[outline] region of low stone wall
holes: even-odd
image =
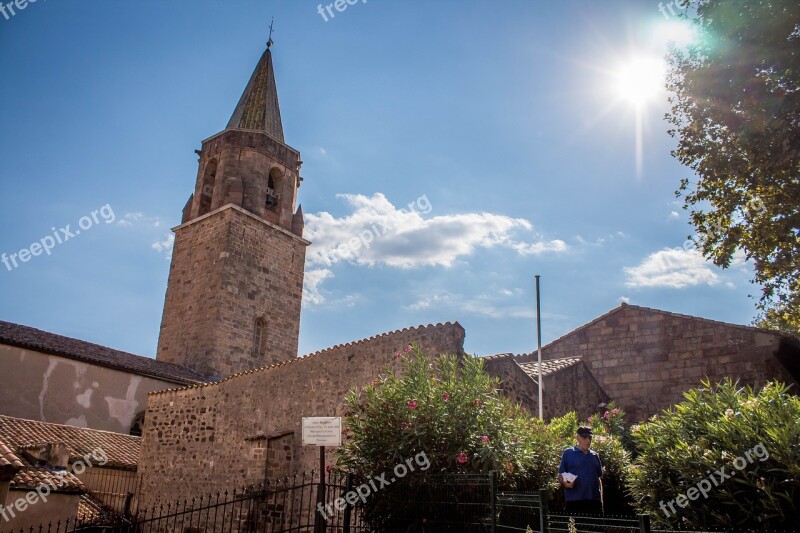
[[[458,324],[448,324],[407,329],[332,348],[278,365],[233,376],[219,383],[151,394],[149,398],[138,471],[142,479],[140,509],[164,502],[232,489],[295,472],[316,468],[320,462],[318,448],[301,446],[301,418],[305,416],[341,416],[344,411],[343,398],[351,388],[368,384],[388,366],[396,368],[399,363],[393,354],[416,342],[426,354],[463,353],[464,329]],[[334,462],[334,450],[329,450],[327,462]]]

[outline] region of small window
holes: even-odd
[[[144,421],[146,412],[142,411],[134,417],[131,426],[129,433],[132,436],[136,436],[141,437],[143,433]]]
[[[255,319],[253,348],[253,355],[263,355],[266,350],[266,320],[262,317]]]

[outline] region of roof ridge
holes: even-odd
[[[35,424],[45,426],[56,426],[69,429],[70,430],[76,430],[97,433],[103,433],[112,435],[141,441],[141,437],[112,431],[64,424],[34,420],[0,414],[0,419],[7,419],[18,420],[30,424]]]
[[[698,320],[726,326],[730,327],[776,335],[784,338],[793,339],[795,338],[780,331],[721,321],[698,316],[683,314],[670,311],[622,302],[620,305],[584,324],[575,328],[543,346],[542,350],[562,341],[566,338],[599,322],[620,311],[628,308],[670,316],[685,319]],[[516,358],[533,356],[537,351],[535,350],[528,353],[517,354],[512,357]]]
[[[51,332],[31,326],[0,320],[0,343],[89,363],[117,370],[121,370],[158,379],[182,383],[203,382],[205,377],[185,367],[145,356],[69,336]],[[155,368],[151,371],[131,365],[126,365],[121,361],[114,361],[105,356],[102,352],[106,352],[108,356],[131,358],[136,361],[164,369],[164,373]],[[63,344],[75,343],[78,345],[71,350]],[[176,371],[168,374],[167,369]],[[34,339],[22,338],[26,335]],[[97,352],[94,356],[86,355]]]
[[[147,396],[176,392],[184,390],[214,386],[221,384],[244,375],[265,371],[322,356],[324,354],[333,350],[357,345],[383,337],[407,332],[416,331],[439,327],[452,326],[457,326],[463,330],[464,328],[457,321],[453,322],[449,322],[408,327],[401,329],[382,333],[346,343],[339,344],[282,362],[233,374],[217,382],[209,382],[181,387],[149,392]]]

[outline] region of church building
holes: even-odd
[[[139,507],[254,483],[313,468],[319,459],[317,449],[301,446],[301,417],[343,415],[345,396],[350,389],[368,384],[387,368],[399,368],[395,354],[414,342],[431,357],[446,353],[464,355],[465,331],[458,322],[406,328],[297,357],[307,240],[297,194],[301,184],[302,155],[285,141],[270,40],[224,129],[201,142],[196,183],[177,228],[155,360],[12,323],[0,322],[0,365],[4,368],[0,396],[0,449],[8,465],[0,458],[1,505],[32,489],[20,476],[22,446],[61,450],[73,456],[82,439],[97,439],[97,432],[67,432],[57,424],[130,435],[117,446],[137,450],[138,462],[123,466],[136,472]],[[576,409],[581,418],[601,410],[611,399],[631,414],[630,422],[643,419],[681,400],[681,393],[708,378],[715,382],[729,377],[757,387],[773,379],[796,385],[800,382],[800,341],[780,333],[624,304],[544,347],[541,385],[536,353],[485,357],[485,369],[499,379],[502,391],[534,414],[538,412],[538,387],[543,386],[545,419]],[[20,420],[54,426],[51,431],[35,426],[41,441],[24,443],[10,428],[26,426]]]

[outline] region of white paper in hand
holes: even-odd
[[[574,481],[577,477],[577,475],[570,473],[567,472],[562,474],[562,479],[566,482],[570,483]]]

